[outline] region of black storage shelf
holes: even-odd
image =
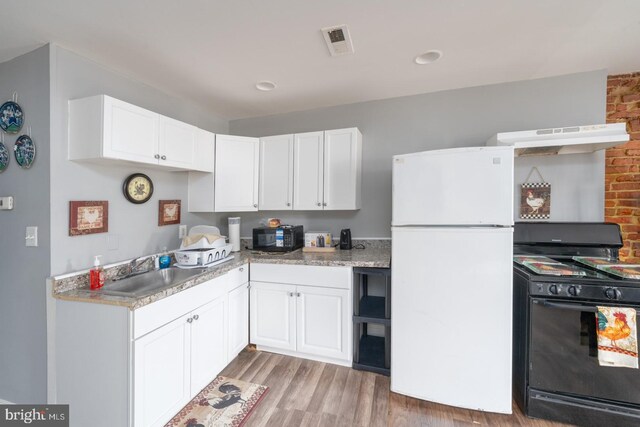
[[[390,368],[385,366],[385,337],[380,337],[368,335],[363,335],[360,340],[359,347],[360,360],[356,363],[355,361],[353,365],[355,369],[373,372],[388,376],[390,373]]]
[[[360,300],[359,312],[361,316],[374,318],[385,319],[385,297],[370,296],[364,295]]]
[[[353,369],[369,371],[385,375],[390,375],[390,345],[391,323],[390,300],[391,270],[379,268],[353,268],[356,276],[353,297],[354,313],[353,317],[354,339],[354,348]],[[385,280],[384,296],[375,296],[369,295],[369,288],[368,279],[370,275],[384,276]],[[369,335],[368,324],[378,324],[384,326],[384,336]]]

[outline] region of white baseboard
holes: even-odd
[[[0,398],[0,405],[10,405],[15,403],[11,402],[10,402],[6,400]]]

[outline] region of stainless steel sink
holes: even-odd
[[[158,291],[172,286],[200,274],[206,270],[205,268],[187,269],[173,268],[151,271],[115,281],[111,281],[107,283],[101,288],[91,292],[95,292],[110,295],[138,297],[152,294]]]

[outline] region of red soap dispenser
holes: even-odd
[[[104,284],[105,278],[104,274],[104,270],[101,264],[100,255],[94,257],[94,267],[90,271],[90,289],[97,289],[101,288]]]

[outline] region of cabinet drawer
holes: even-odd
[[[346,289],[350,289],[352,281],[352,267],[346,267],[318,266],[296,265],[266,264],[251,263],[251,280],[254,281],[312,286]]]
[[[231,270],[226,274],[228,282],[228,289],[231,290],[242,284],[247,283],[249,279],[249,264],[244,264]]]
[[[133,312],[133,339],[136,339],[211,301],[227,293],[227,275],[223,275],[156,302],[149,304],[138,309]]]

